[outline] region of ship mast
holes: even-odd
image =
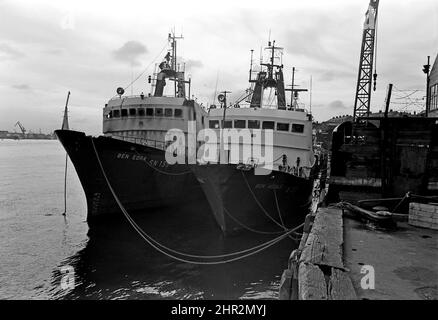
[[[264,48],[269,51],[269,61],[265,62],[261,61],[262,70],[257,73],[256,79],[252,79],[252,52],[251,55],[251,60],[249,76],[249,82],[254,83],[254,87],[251,99],[251,107],[255,108],[262,107],[262,101],[263,93],[266,88],[275,88],[277,97],[277,109],[286,109],[285,91],[284,87],[283,66],[281,63],[281,51],[283,48],[275,46],[275,41],[268,41],[268,47]],[[279,64],[275,63],[276,57],[276,52],[280,52],[279,60]]]
[[[305,89],[299,89],[295,87],[299,86],[295,84],[295,75],[296,69],[294,66],[292,69],[292,81],[290,87],[292,87],[284,90],[287,91],[291,91],[290,108],[291,110],[295,110],[296,109],[298,105],[297,101],[299,92],[306,92],[309,90]]]
[[[171,34],[170,32],[168,36],[169,41],[171,44],[171,52],[172,50],[171,57],[171,69],[175,72],[175,76],[178,71],[177,68],[177,39],[183,39],[183,36],[175,36],[174,30]],[[176,95],[177,97],[177,92],[178,82],[177,77],[175,77],[174,86],[175,97]]]
[[[164,58],[164,61],[159,64],[160,71],[157,75],[156,80],[155,91],[154,96],[163,96],[164,87],[166,86],[166,78],[174,82],[174,96],[179,97],[186,98],[185,89],[185,84],[188,83],[189,85],[189,100],[190,98],[190,90],[191,80],[186,81],[184,77],[184,67],[180,68],[177,63],[177,39],[183,39],[183,36],[176,36],[174,31],[168,34],[168,40],[170,44],[170,50]]]

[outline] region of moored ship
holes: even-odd
[[[150,79],[152,86],[151,94],[146,95],[126,96],[122,88],[117,89],[118,96],[108,101],[103,110],[103,135],[96,137],[88,136],[83,132],[68,130],[57,130],[56,134],[67,152],[76,170],[85,193],[88,207],[87,220],[90,224],[104,218],[121,215],[120,208],[114,197],[114,192],[126,210],[131,213],[141,212],[147,213],[148,209],[169,206],[182,206],[196,200],[205,201],[204,196],[196,179],[186,163],[170,165],[166,160],[167,147],[166,136],[170,130],[180,130],[187,137],[189,120],[197,128],[201,128],[206,112],[200,105],[190,98],[190,80],[185,79],[185,65],[177,63],[176,42],[175,34],[169,34],[170,49],[164,59],[159,65],[154,79]],[[175,84],[166,87],[166,80]],[[173,91],[170,95],[165,91]]]
[[[258,70],[254,70],[251,62],[249,81],[252,85],[246,98],[242,99],[231,106],[227,106],[226,93],[220,94],[221,108],[210,108],[206,124],[220,138],[216,140],[207,140],[206,145],[217,145],[218,152],[210,155],[209,159],[191,167],[202,187],[219,226],[226,233],[233,233],[245,229],[253,232],[257,226],[264,226],[273,232],[273,228],[282,231],[303,221],[311,200],[316,163],[312,147],[312,116],[297,103],[297,91],[292,84],[290,104],[286,102],[286,91],[284,83],[282,56],[282,48],[276,47],[274,42],[265,49],[268,55]],[[246,135],[250,137],[246,142],[239,139]],[[270,143],[266,140],[270,133],[273,139]],[[270,94],[265,97],[264,93],[269,90]],[[234,147],[240,152],[232,152]],[[258,227],[258,232],[265,232]],[[260,153],[264,149],[264,156]]]

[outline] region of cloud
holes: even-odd
[[[113,55],[115,59],[132,64],[133,66],[137,66],[141,64],[139,60],[140,56],[144,54],[148,53],[148,51],[146,47],[141,43],[137,41],[127,41],[123,46],[118,49],[113,51]]]
[[[24,55],[23,53],[9,45],[5,43],[1,43],[0,46],[0,60],[10,60],[8,59],[14,60],[23,57]]]
[[[285,30],[285,38],[289,40],[285,44],[288,54],[305,57],[318,62],[324,61],[326,64],[343,65],[345,62],[339,52],[342,50],[341,38],[337,39],[335,31],[339,28],[336,18],[323,11],[315,12],[311,14],[307,11],[303,11],[300,20],[299,28],[291,27]],[[311,23],[302,19],[306,17],[314,22]]]
[[[59,48],[50,48],[42,51],[43,54],[47,54],[57,56],[59,56],[64,54],[64,50]]]
[[[201,68],[204,66],[202,62],[203,61],[198,60],[190,59],[186,61],[186,67],[190,69]]]
[[[335,101],[330,102],[328,106],[329,108],[334,109],[340,110],[345,109],[345,110],[349,109],[343,102],[339,100],[335,100]]]
[[[18,90],[26,91],[30,91],[31,89],[31,87],[29,85],[25,84],[20,84],[16,85],[12,85],[11,87]]]
[[[355,75],[355,74],[353,70],[352,70],[348,72],[343,71],[327,70],[316,70],[317,74],[317,80],[320,81],[329,82],[334,80],[338,81],[341,79],[349,79],[353,77],[354,79]]]

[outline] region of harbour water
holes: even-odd
[[[187,264],[173,260],[156,251],[145,242],[123,218],[90,232],[86,220],[86,203],[82,188],[73,167],[69,161],[68,174],[67,216],[61,216],[64,206],[63,197],[65,153],[59,141],[39,140],[0,140],[0,299],[274,299],[278,297],[278,287],[282,271],[287,265],[287,258],[297,243],[288,238],[260,253],[240,261],[212,266]],[[176,250],[199,255],[217,255],[247,249],[274,237],[246,233],[225,239],[214,223],[206,203],[197,203],[190,207],[157,211],[145,220],[144,216],[137,216],[136,221],[144,230],[166,246]],[[70,266],[74,269],[75,289],[62,289],[61,284],[61,268]]]

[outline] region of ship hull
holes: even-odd
[[[176,207],[196,203],[196,201],[206,201],[199,184],[188,166],[184,164],[169,165],[165,159],[165,151],[151,147],[103,136],[95,137],[87,136],[82,132],[67,130],[57,130],[56,135],[66,150],[75,168],[85,193],[87,204],[87,220],[90,225],[112,218],[122,217],[121,209],[116,202],[105,178],[105,174],[112,188],[126,210],[131,214],[149,214],[153,212],[159,214],[156,209],[162,207]],[[101,169],[98,158],[102,165]]]
[[[224,233],[231,234],[243,231],[266,232],[284,231],[284,228],[290,228],[302,223],[310,207],[312,198],[313,180],[301,178],[284,172],[274,171],[267,175],[254,175],[254,169],[247,170],[238,169],[238,166],[229,164],[216,164],[214,165],[199,165],[191,167],[202,187],[217,222]]]

